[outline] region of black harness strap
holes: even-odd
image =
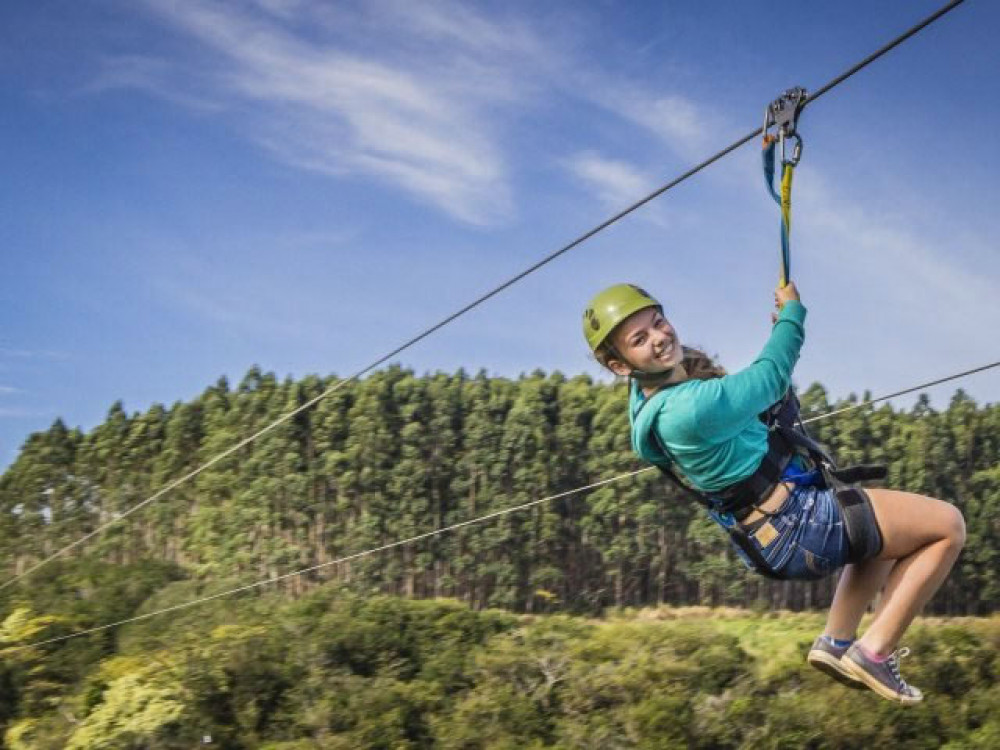
[[[786,580],[785,576],[773,570],[745,531],[738,525],[725,528],[733,542],[744,552],[758,574],[774,580]],[[680,489],[700,504],[710,509],[715,509],[705,495],[680,479],[678,475],[669,468],[660,464],[656,464],[657,468]]]
[[[755,509],[766,515],[772,515],[756,507],[773,493],[792,457],[805,454],[819,468],[828,487],[832,489],[841,508],[849,544],[848,562],[853,563],[876,556],[882,550],[883,540],[869,497],[863,490],[849,485],[853,482],[886,477],[886,467],[879,465],[863,465],[838,469],[829,453],[806,432],[799,417],[799,401],[790,388],[783,399],[759,416],[768,426],[768,449],[758,468],[752,475],[720,492],[708,494],[701,491],[675,471],[676,461],[655,430],[650,431],[670,465],[656,463],[657,468],[677,486],[703,506],[715,512],[731,514],[738,523],[725,527],[735,545],[741,549],[759,574],[775,580],[786,580],[785,576],[770,567],[748,533],[739,523]]]
[[[856,563],[877,556],[883,549],[883,536],[875,514],[870,497],[864,489],[853,486],[849,482],[884,478],[886,474],[886,467],[879,465],[861,465],[840,470],[830,467],[822,467],[825,480],[828,486],[833,489],[840,508],[848,540],[848,563]]]
[[[782,475],[795,453],[786,436],[782,430],[772,428],[768,434],[768,449],[756,471],[750,476],[713,496],[719,500],[714,508],[720,512],[731,513],[739,519],[746,515],[771,494],[781,480]]]

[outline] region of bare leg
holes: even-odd
[[[847,640],[854,638],[861,619],[871,601],[882,587],[897,561],[877,558],[846,566],[841,574],[829,613],[824,633],[836,639]],[[879,610],[883,606],[880,600]]]
[[[939,588],[958,556],[965,542],[965,524],[961,513],[949,503],[912,493],[889,490],[868,490],[883,536],[883,550],[875,563],[890,563],[886,588],[871,625],[860,641],[865,648],[876,654],[887,654],[896,648],[899,640],[916,615]],[[854,612],[845,603],[844,612]],[[848,603],[857,606],[853,596]],[[837,598],[842,593],[838,587]],[[858,597],[862,593],[859,585]]]

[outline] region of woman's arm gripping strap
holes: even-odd
[[[710,442],[721,442],[730,439],[744,429],[749,421],[781,399],[790,385],[792,372],[804,341],[804,324],[806,309],[800,302],[793,300],[785,303],[773,328],[769,340],[753,364],[741,370],[716,380],[706,381],[695,405],[696,421],[701,437]]]

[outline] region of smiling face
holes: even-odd
[[[607,364],[617,375],[628,376],[633,369],[650,374],[667,372],[682,362],[684,355],[683,349],[674,329],[657,308],[650,307],[639,311],[630,316],[617,327],[611,337],[615,351],[628,362],[623,362],[617,358],[612,358]]]

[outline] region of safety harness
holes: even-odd
[[[656,463],[657,468],[676,485],[713,513],[731,518],[733,523],[723,524],[732,540],[745,554],[757,572],[772,579],[784,580],[786,576],[770,567],[751,538],[750,532],[739,523],[756,509],[766,517],[775,515],[759,507],[771,494],[779,483],[789,480],[787,472],[794,457],[801,457],[820,473],[822,483],[834,491],[841,509],[849,544],[848,563],[855,563],[876,556],[882,550],[882,536],[873,512],[870,499],[863,489],[851,485],[856,482],[885,478],[887,471],[884,465],[860,465],[839,469],[828,452],[808,434],[800,418],[800,404],[790,388],[783,399],[759,416],[768,428],[768,449],[756,471],[748,477],[720,491],[708,493],[702,491],[676,470],[678,464],[654,428],[651,432],[667,463]]]

